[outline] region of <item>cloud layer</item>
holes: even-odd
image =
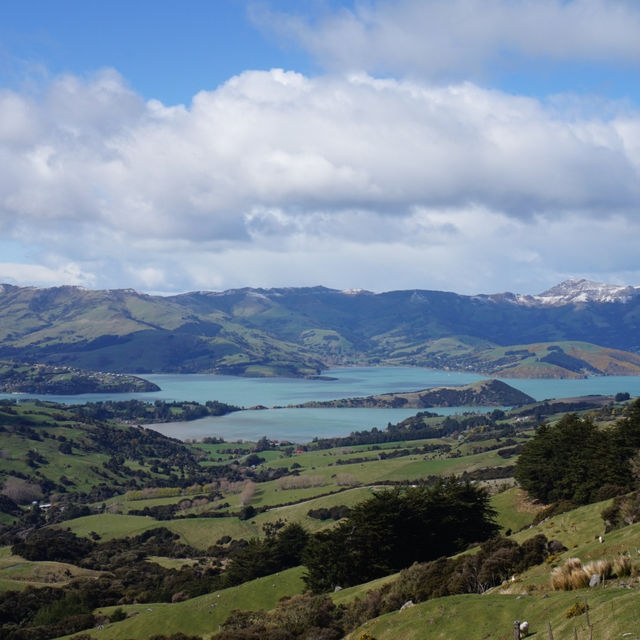
[[[197,93],[190,105],[168,107],[156,101],[144,102],[115,71],[105,70],[88,79],[67,76],[56,79],[39,96],[0,91],[0,225],[2,238],[36,250],[39,268],[0,259],[0,280],[46,284],[56,280],[102,287],[131,286],[154,291],[256,286],[321,284],[375,289],[429,287],[471,292],[507,289],[536,291],[565,276],[578,274],[618,281],[640,282],[632,240],[640,221],[640,113],[610,105],[607,118],[594,116],[588,104],[540,101],[486,89],[469,82],[438,86],[419,80],[382,80],[363,73],[310,78],[281,70],[244,72],[213,91]]]
[[[556,63],[594,62],[638,65],[640,61],[640,6],[633,0],[374,0],[370,2],[357,2],[352,10],[344,9],[312,21],[307,17],[255,10],[254,21],[294,41],[315,55],[322,65],[331,69],[406,75],[429,79],[483,77],[491,66],[514,68],[533,60],[545,60]]]

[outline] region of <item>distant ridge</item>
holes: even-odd
[[[122,373],[177,372],[210,372],[240,375],[312,376],[333,365],[406,365],[472,371],[503,377],[582,377],[586,375],[638,375],[640,366],[640,288],[595,283],[585,280],[568,280],[534,297],[509,293],[473,296],[417,289],[376,293],[355,289],[340,291],[324,287],[242,288],[220,292],[198,291],[169,296],[148,295],[127,288],[97,291],[71,286],[44,288],[0,285],[0,358]]]

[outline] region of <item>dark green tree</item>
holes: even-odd
[[[568,500],[576,504],[585,504],[598,499],[598,491],[605,485],[624,487],[630,485],[631,475],[628,461],[633,449],[624,442],[631,427],[622,432],[619,425],[611,429],[601,430],[589,418],[581,418],[575,414],[568,414],[553,426],[542,425],[531,440],[525,444],[517,462],[515,476],[523,488],[533,497],[545,503]]]
[[[349,586],[377,578],[409,566],[412,562],[429,560],[462,550],[469,543],[485,540],[495,534],[497,530],[485,491],[467,483],[462,483],[454,478],[438,482],[435,486],[377,492],[369,499],[355,506],[347,517],[335,529],[313,535],[302,558],[308,570],[305,581],[313,591],[320,592],[332,589],[336,586]]]

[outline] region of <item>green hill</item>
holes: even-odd
[[[501,381],[495,379],[482,381],[458,387],[442,387],[411,392],[388,393],[372,396],[340,399],[329,401],[313,401],[293,406],[305,408],[405,408],[422,408],[458,406],[509,406],[529,404],[535,402],[534,398],[512,387]]]
[[[0,548],[0,614],[8,617],[20,610],[25,628],[5,626],[2,631],[50,638],[56,624],[72,625],[75,612],[80,614],[75,631],[95,637],[146,639],[158,634],[187,633],[209,638],[235,609],[253,610],[253,614],[234,614],[236,630],[257,622],[265,627],[259,637],[271,640],[270,628],[286,629],[291,638],[315,637],[308,629],[312,613],[319,628],[340,629],[356,640],[365,632],[376,638],[443,638],[465,640],[477,630],[480,637],[512,638],[513,619],[528,619],[533,637],[545,637],[548,621],[557,640],[588,636],[585,614],[566,619],[568,609],[587,598],[594,637],[610,640],[636,632],[639,565],[640,523],[607,531],[601,513],[611,500],[552,515],[531,526],[542,506],[531,504],[513,482],[514,463],[524,444],[530,442],[538,419],[555,423],[565,411],[588,409],[603,431],[625,408],[605,401],[586,406],[577,400],[563,403],[538,403],[509,412],[442,417],[422,412],[387,434],[438,432],[438,437],[390,441],[378,440],[333,446],[319,440],[300,449],[266,441],[259,445],[217,442],[183,444],[143,429],[97,419],[96,406],[66,407],[49,402],[0,402],[0,471],[5,492],[7,479],[22,481],[8,490],[39,488],[55,505],[18,505],[18,515],[6,514],[3,544],[21,546]],[[296,523],[325,540],[344,523],[361,522],[360,531],[378,533],[363,520],[349,519],[350,509],[364,518],[363,502],[386,504],[382,491],[391,484],[408,497],[407,484],[433,486],[439,477],[454,475],[492,490],[491,506],[498,511],[497,521],[502,531],[518,531],[508,538],[522,546],[539,533],[566,546],[542,561],[492,582],[493,589],[472,580],[476,592],[426,600],[399,612],[401,605],[429,583],[406,578],[419,575],[416,568],[324,596],[302,596],[304,568],[298,567],[223,589],[233,558],[243,557],[247,571],[263,566],[270,542]],[[612,561],[629,556],[631,575],[608,577],[603,586],[567,591],[552,591],[550,572],[575,556],[584,564],[602,559]],[[496,555],[486,554],[499,570],[511,543],[502,543]],[[481,557],[486,551],[468,548],[455,562]],[[622,508],[623,519],[637,519],[632,500]],[[390,543],[384,534],[367,542],[382,549]],[[437,585],[461,585],[438,574]],[[453,532],[447,536],[458,550],[454,518]],[[384,517],[393,520],[399,511],[393,507]],[[361,433],[366,440],[384,432]],[[0,507],[14,509],[6,499]],[[73,512],[83,506],[89,513]]]
[[[240,375],[310,376],[332,365],[381,364],[472,370],[500,377],[572,377],[588,375],[637,375],[640,371],[637,341],[640,295],[624,302],[553,305],[522,304],[512,296],[466,296],[436,291],[396,291],[378,294],[342,292],[325,288],[243,289],[221,292],[196,292],[166,297],[145,295],[132,290],[93,291],[75,287],[40,289],[0,285],[0,358],[114,372],[213,372]]]
[[[0,393],[22,393],[67,395],[89,393],[115,393],[160,391],[156,384],[135,376],[91,371],[83,371],[69,367],[58,365],[29,364],[0,361]]]

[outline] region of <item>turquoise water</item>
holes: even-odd
[[[66,403],[80,403],[110,399],[173,400],[192,400],[200,402],[216,400],[245,407],[260,405],[270,407],[301,403],[307,401],[371,395],[385,392],[417,390],[432,387],[468,384],[486,377],[475,374],[415,368],[371,367],[331,369],[324,374],[336,380],[314,380],[279,378],[243,378],[202,374],[182,375],[150,375],[145,377],[159,385],[162,391],[151,393],[109,394],[86,394],[74,396],[42,396],[26,394],[17,397],[38,397]],[[319,437],[347,435],[352,431],[374,427],[383,428],[390,422],[395,423],[417,412],[410,409],[279,409],[267,411],[243,411],[219,417],[189,422],[153,425],[158,431],[181,439],[219,436],[229,440],[255,440],[263,436],[275,439],[303,442]],[[504,380],[509,384],[539,400],[553,398],[628,392],[633,396],[640,396],[640,377],[594,377],[580,380]],[[441,414],[452,414],[474,409],[458,407],[434,410]],[[16,397],[4,394],[0,397]]]

